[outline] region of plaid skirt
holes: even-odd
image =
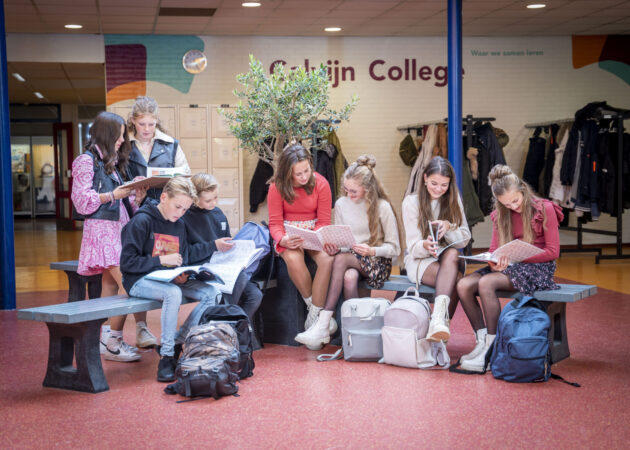
[[[350,252],[358,259],[361,269],[366,275],[366,283],[372,288],[379,289],[383,286],[385,281],[389,278],[392,268],[392,258],[387,258],[375,256],[362,256],[351,250]]]
[[[530,296],[537,290],[552,290],[561,288],[555,283],[553,279],[556,267],[556,261],[539,263],[514,263],[501,272],[507,276],[518,291]],[[483,275],[493,273],[488,265],[474,272]]]

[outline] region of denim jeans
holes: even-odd
[[[224,303],[229,304],[234,304],[240,306],[249,317],[251,325],[254,326],[254,316],[261,303],[263,295],[262,293],[256,284],[249,280],[246,274],[242,270],[237,279],[232,294],[223,294]]]
[[[161,356],[173,356],[179,309],[183,296],[200,302],[195,309],[203,312],[207,307],[215,304],[217,298],[220,294],[216,288],[201,281],[190,279],[182,285],[162,282],[140,278],[133,286],[129,292],[130,296],[162,301],[163,305],[161,313]],[[180,333],[183,332],[187,333],[190,327],[196,324],[192,312],[180,329]]]

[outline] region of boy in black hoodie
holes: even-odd
[[[189,264],[189,250],[184,222],[180,220],[196,198],[196,191],[189,179],[182,177],[175,177],[166,184],[161,195],[159,204],[152,200],[147,200],[122,231],[121,269],[123,276],[123,285],[129,296],[153,299],[164,302],[161,313],[161,356],[157,376],[158,381],[165,382],[174,381],[176,361],[174,357],[174,348],[179,308],[183,296],[199,301],[203,309],[216,303],[217,298],[220,294],[216,288],[198,280],[188,279],[188,275],[182,274],[170,283],[148,280],[143,277],[156,270]],[[188,324],[193,318],[189,317],[184,325]]]
[[[193,175],[191,180],[197,191],[198,198],[192,206],[183,217],[187,234],[190,264],[198,265],[208,262],[215,251],[223,252],[232,248],[231,236],[229,224],[225,215],[217,206],[218,196],[218,183],[214,176],[204,173]],[[254,321],[254,316],[260,305],[263,295],[255,283],[251,282],[244,272],[240,272],[231,294],[223,294],[224,302],[228,304],[238,304],[248,316],[252,325]],[[190,315],[200,317],[204,310],[199,304]],[[255,341],[254,347],[260,347]],[[183,324],[180,332],[185,329]]]

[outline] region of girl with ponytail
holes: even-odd
[[[501,308],[496,292],[500,290],[507,291],[519,291],[529,296],[536,290],[559,289],[553,278],[560,250],[558,226],[563,217],[561,208],[550,201],[535,196],[529,185],[522,180],[506,165],[495,165],[489,173],[489,179],[496,206],[491,215],[493,226],[490,252],[515,239],[520,239],[541,248],[543,252],[522,262],[510,264],[506,257],[500,258],[498,263],[493,263],[461,279],[456,286],[462,305],[475,332],[477,344],[471,353],[461,357],[461,367],[466,370],[482,372],[485,364],[485,357],[494,340]],[[476,296],[480,297],[481,305],[476,301]]]
[[[358,297],[358,282],[360,277],[366,278],[367,283],[374,288],[381,288],[391,273],[392,259],[400,254],[400,227],[394,210],[387,195],[374,170],[376,163],[374,156],[362,155],[345,172],[343,178],[344,195],[335,204],[335,224],[345,224],[350,226],[357,244],[345,251],[331,244],[325,244],[324,248],[329,255],[334,255],[331,277],[324,309],[320,312],[317,321],[305,331],[297,335],[295,340],[317,350],[330,341],[332,316],[342,291],[345,299]]]

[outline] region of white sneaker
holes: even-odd
[[[483,372],[485,368],[486,355],[492,346],[496,335],[491,335],[487,334],[485,337],[484,344],[480,351],[474,358],[466,360],[462,362],[460,367],[461,369],[476,372]]]
[[[99,344],[99,348],[100,354],[105,354],[106,350],[106,346],[111,332],[111,328],[110,325],[103,325],[101,329],[100,339]]]
[[[448,306],[450,302],[450,298],[445,295],[438,295],[434,301],[434,307],[429,326],[426,338],[427,340],[436,342],[443,341],[447,341],[450,337],[450,327],[449,329],[450,321],[448,315]]]
[[[485,337],[487,334],[487,328],[477,330],[475,334],[476,338],[476,345],[472,351],[468,354],[464,355],[460,358],[460,362],[468,360],[474,359],[483,348],[485,343]]]
[[[147,326],[145,322],[138,322],[136,325],[136,346],[142,348],[146,348],[155,347],[158,345],[156,337],[151,333]]]
[[[137,353],[129,346],[123,341],[122,337],[110,337],[108,340],[104,357],[107,360],[117,361],[124,362],[130,362],[139,360],[141,357],[141,355]]]
[[[317,321],[320,312],[323,308],[310,304],[308,307],[308,312],[306,320],[305,319],[304,329],[307,330]]]
[[[331,337],[337,330],[338,329],[338,325],[334,317],[331,317],[329,324],[329,333]]]

